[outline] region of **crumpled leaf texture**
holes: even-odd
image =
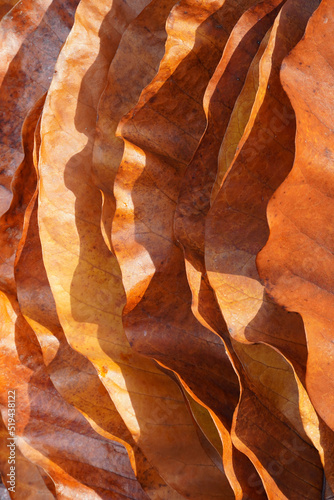
[[[1,478],[12,499],[199,500],[331,500],[334,491],[333,282],[333,199],[334,33],[334,2],[328,0],[68,0],[7,0],[0,3],[0,318],[0,468]],[[8,391],[15,391],[15,486],[11,489],[8,441],[13,438],[13,413]]]

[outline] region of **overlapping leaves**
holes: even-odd
[[[334,28],[334,3],[328,0],[180,0],[88,0],[60,2],[56,0],[0,2],[1,154],[0,190],[1,424],[2,442],[7,438],[7,390],[16,390],[17,487],[11,498],[196,499],[285,499],[289,500],[329,498],[334,487],[333,328],[332,222],[333,166],[334,53],[331,44]],[[5,445],[0,446],[0,471],[5,483],[8,471]]]

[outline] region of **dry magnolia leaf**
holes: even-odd
[[[2,164],[0,174],[0,216],[6,211],[10,204],[12,197],[10,184],[14,173],[23,157],[23,152],[21,146],[21,130],[23,122],[30,109],[35,103],[48,89],[52,76],[56,59],[73,23],[74,12],[79,0],[34,0],[20,0],[7,15],[0,22],[0,86],[0,156]]]
[[[290,97],[297,118],[296,156],[293,170],[271,199],[268,209],[268,219],[270,230],[269,241],[258,257],[257,261],[261,276],[265,280],[267,289],[273,297],[290,310],[297,311],[302,315],[306,330],[309,348],[308,359],[308,390],[313,386],[312,379],[317,381],[311,396],[319,412],[334,430],[333,413],[330,408],[332,399],[330,388],[332,383],[331,372],[331,322],[329,318],[331,307],[331,296],[330,287],[331,274],[327,272],[330,265],[331,226],[330,222],[331,206],[331,117],[324,103],[324,97],[333,92],[331,84],[331,58],[333,54],[324,41],[332,36],[333,20],[329,2],[323,2],[312,18],[308,26],[304,40],[299,43],[290,56],[285,59],[282,74],[282,82]],[[317,78],[324,66],[329,70],[321,79]],[[319,372],[319,376],[313,375],[313,371]]]
[[[288,99],[281,86],[279,79],[279,71],[282,59],[301,37],[307,21],[312,11],[312,6],[309,2],[309,11],[303,10],[303,18],[300,14],[301,1],[289,0],[282,9],[274,24],[267,46],[260,63],[260,83],[248,123],[238,146],[237,151],[208,215],[206,222],[205,260],[209,281],[212,286],[232,337],[240,341],[263,341],[279,348],[298,365],[304,366],[306,361],[306,350],[303,327],[300,318],[284,311],[267,298],[257,273],[255,262],[256,256],[264,245],[268,236],[268,227],[265,216],[266,206],[275,186],[281,182],[290,170],[293,162],[295,121]],[[276,116],[284,114],[289,117],[284,124]],[[295,30],[291,32],[290,25],[294,19]],[[223,219],[223,230],[219,232],[219,228]]]
[[[332,321],[330,317],[332,308],[331,289],[331,217],[331,183],[332,115],[328,110],[324,100],[333,96],[331,61],[334,55],[326,42],[333,34],[333,15],[330,2],[324,1],[309,21],[305,37],[285,60],[281,75],[283,84],[291,100],[296,116],[297,126],[295,162],[292,171],[271,199],[267,212],[270,229],[269,240],[257,259],[259,271],[269,293],[280,304],[290,310],[300,312],[304,322],[308,346],[306,385],[312,402],[319,414],[330,428],[334,430],[332,381]],[[322,438],[326,461],[330,470],[327,474],[328,481],[333,485],[333,472],[331,439]],[[318,79],[325,66],[327,71]]]
[[[93,154],[92,172],[95,183],[103,193],[102,231],[107,245],[111,248],[111,224],[115,209],[115,202],[113,192],[114,181],[123,153],[123,141],[114,135],[119,121],[136,103],[142,90],[152,79],[155,75],[164,52],[166,38],[165,23],[171,9],[177,0],[164,1],[156,0],[151,2],[127,28],[121,40],[114,58],[109,69],[107,85],[99,102]]]

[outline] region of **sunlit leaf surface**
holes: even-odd
[[[219,0],[0,0],[0,438],[0,471],[3,484],[13,500],[183,500],[332,500],[334,485],[334,320],[333,227],[334,5],[333,0]]]

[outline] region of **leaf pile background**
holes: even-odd
[[[334,122],[334,0],[70,0],[0,1],[0,161],[0,309],[0,391],[1,419],[0,470],[4,485],[9,472],[7,391],[16,390],[16,489],[10,498],[27,499],[246,500],[330,500],[334,486],[334,264]]]

